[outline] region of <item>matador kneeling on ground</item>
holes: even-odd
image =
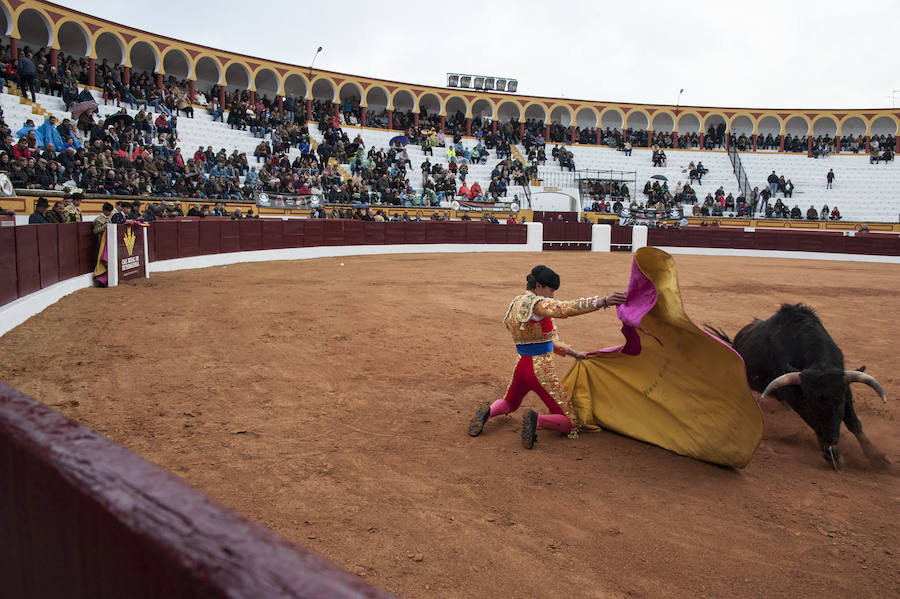
[[[555,300],[554,295],[560,284],[559,274],[544,265],[537,265],[526,278],[526,293],[513,299],[503,320],[515,343],[519,359],[505,397],[490,404],[486,403],[479,406],[469,426],[469,435],[474,437],[481,434],[489,418],[513,412],[518,409],[525,395],[533,390],[549,409],[550,414],[540,416],[532,409],[523,416],[522,443],[525,448],[531,449],[537,438],[537,428],[549,428],[576,439],[579,426],[570,399],[561,384],[552,359],[551,352],[583,359],[588,356],[559,341],[553,318],[568,318],[625,303],[626,297],[622,291],[603,297],[595,296],[569,301]]]

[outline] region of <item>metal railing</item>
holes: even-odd
[[[635,171],[607,170],[601,170],[584,169],[576,171],[579,179],[594,179],[608,181],[630,182],[635,185],[637,172]]]
[[[556,172],[552,171],[548,172],[538,173],[538,178],[542,187],[568,188],[572,188],[576,187],[576,173],[571,171],[562,171]]]
[[[749,201],[750,193],[750,186],[748,178],[742,164],[741,159],[736,147],[736,144],[732,142],[729,147],[728,154],[732,164],[734,173],[736,177],[739,188],[743,197]]]
[[[525,208],[532,209],[532,200],[530,188],[527,181],[526,184],[521,185],[524,191],[524,196],[527,201],[527,207],[525,202],[520,202],[520,208]]]
[[[581,169],[574,171],[545,171],[539,174],[539,179],[543,187],[552,187],[561,188],[568,187],[581,189],[580,181],[593,179],[608,182],[620,182],[630,183],[630,190],[633,194],[636,184],[636,171],[604,170]]]

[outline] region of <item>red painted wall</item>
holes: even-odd
[[[64,280],[93,271],[97,256],[98,246],[97,238],[93,235],[90,223],[51,225],[29,225],[0,228],[0,306]]]
[[[844,236],[838,233],[759,230],[752,232],[746,232],[741,229],[710,227],[692,227],[680,229],[648,229],[648,244],[653,246],[748,249],[786,251],[825,252],[848,254],[886,255],[895,256],[900,255],[900,236],[893,234],[870,234],[858,233],[854,237]]]

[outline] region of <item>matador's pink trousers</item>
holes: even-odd
[[[510,384],[504,398],[494,402],[490,409],[490,417],[507,414],[518,409],[525,395],[530,391],[534,391],[549,409],[552,414],[538,416],[538,427],[552,429],[564,434],[569,434],[573,427],[572,422],[560,405],[571,407],[569,399],[560,382],[553,363],[552,353],[534,356],[520,356]]]

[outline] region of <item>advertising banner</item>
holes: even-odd
[[[126,223],[117,227],[118,260],[117,264],[119,281],[129,280],[133,278],[145,278],[147,274],[147,260],[145,244],[146,230],[142,225]]]
[[[101,256],[98,262],[98,270],[102,261],[108,269],[106,284],[110,287],[116,286],[121,281],[143,278],[149,278],[148,259],[148,225],[137,222],[130,221],[123,224],[108,224],[104,234],[105,244],[101,239],[101,255],[105,251],[105,256]],[[98,273],[95,269],[95,279]]]
[[[284,195],[280,194],[270,195],[264,192],[255,194],[255,202],[257,206],[261,207],[293,210],[294,209],[304,209],[315,208],[324,203],[324,198],[319,194],[304,195],[300,196],[294,195]]]

